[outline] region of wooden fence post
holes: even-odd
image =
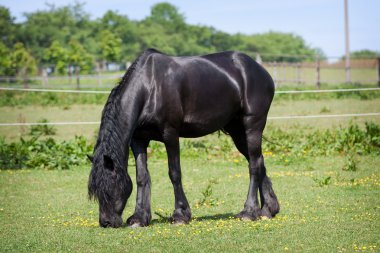
[[[77,70],[75,70],[76,74],[76,79],[77,89],[80,90],[80,78],[79,67],[78,65],[75,69]]]
[[[316,83],[317,89],[320,89],[320,60],[318,56],[317,55],[316,64]]]
[[[277,74],[277,62],[274,62],[273,65],[273,71],[275,86],[278,87],[279,85]]]
[[[378,82],[377,83],[379,88],[380,86],[380,56],[378,59],[377,57],[377,61],[378,75]]]
[[[297,84],[301,84],[301,63],[297,63],[296,66],[296,74]]]
[[[96,66],[97,78],[98,86],[100,87],[102,84],[101,76],[100,73],[101,71],[99,62],[96,62]]]

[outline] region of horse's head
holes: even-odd
[[[114,227],[114,228],[122,226],[122,213],[129,197],[130,197],[132,189],[132,182],[124,167],[119,165],[115,158],[105,154],[100,154],[97,152],[93,158],[89,157],[92,163],[92,169],[89,178],[88,189],[89,197],[92,198],[97,199],[99,204],[99,222],[101,227]]]

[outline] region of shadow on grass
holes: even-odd
[[[231,219],[231,217],[235,217],[235,214],[231,213],[226,213],[222,214],[208,215],[203,216],[199,216],[193,217],[191,221],[190,222],[194,220],[199,221],[219,220],[224,220]],[[152,225],[159,224],[163,224],[170,223],[169,221],[169,217],[166,217],[156,213],[160,218],[158,219],[153,219],[150,224]]]

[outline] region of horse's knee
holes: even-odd
[[[150,183],[150,178],[149,173],[146,169],[145,171],[143,171],[137,174],[136,179],[138,187],[139,186],[145,186]]]
[[[173,184],[180,183],[181,181],[181,175],[180,171],[179,171],[176,169],[170,168],[169,171],[169,177],[171,181]]]
[[[265,171],[264,160],[262,155],[255,157],[253,157],[249,162],[249,171],[250,175],[260,178],[261,178],[265,177],[266,173]]]

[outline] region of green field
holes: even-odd
[[[266,163],[276,192],[281,204],[280,214],[272,220],[245,222],[232,218],[242,209],[248,187],[248,174],[246,164],[226,161],[222,159],[205,160],[199,159],[183,159],[183,182],[192,210],[194,219],[189,225],[177,226],[171,225],[160,216],[169,216],[173,208],[174,199],[171,184],[167,174],[165,159],[151,159],[150,168],[152,183],[152,209],[155,213],[150,227],[137,229],[126,228],[114,229],[102,229],[97,226],[97,204],[87,200],[86,186],[90,165],[64,171],[24,170],[0,172],[0,251],[27,252],[73,251],[78,252],[164,252],[286,252],[351,252],[355,251],[377,252],[380,246],[379,234],[380,226],[380,175],[378,166],[380,160],[378,156],[361,156],[358,170],[354,172],[341,171],[345,160],[343,156],[321,157],[307,157],[305,161],[287,165],[278,164],[273,157],[267,155]],[[196,205],[203,197],[202,193],[212,178],[212,194],[204,206]],[[133,213],[135,193],[134,191],[124,213],[124,220]],[[331,177],[331,181],[325,185],[321,183],[326,177]],[[129,170],[134,177],[134,169],[132,165]]]
[[[280,214],[273,219],[245,222],[233,218],[243,207],[249,184],[247,163],[232,146],[230,139],[217,133],[207,137],[190,141],[182,141],[181,156],[184,188],[192,209],[193,219],[190,224],[177,226],[169,224],[167,220],[174,208],[174,195],[167,171],[167,161],[162,145],[153,142],[149,150],[149,166],[152,182],[152,201],[153,221],[149,227],[134,229],[126,227],[118,229],[103,229],[98,227],[98,205],[87,199],[87,181],[91,163],[82,163],[67,170],[52,170],[31,168],[0,170],[0,252],[185,252],[378,252],[380,247],[380,169],[379,130],[380,116],[351,118],[286,120],[270,120],[265,131],[265,136],[276,144],[264,142],[264,154],[267,169],[281,206]],[[72,98],[68,96],[42,97],[38,100],[38,95],[11,95],[0,92],[0,98],[14,104],[6,106],[3,102],[0,112],[0,122],[33,122],[46,118],[49,122],[76,121],[99,121],[105,97],[91,98]],[[380,100],[376,95],[347,95],[340,97],[332,97],[328,94],[308,97],[297,96],[275,98],[269,116],[334,114],[379,112]],[[57,133],[51,137],[59,141],[73,139],[75,135],[83,135],[91,142],[95,140],[97,125],[82,126],[56,126]],[[29,139],[30,127],[1,127],[0,132],[7,143],[18,142],[20,137]],[[135,187],[123,215],[124,222],[133,212],[136,194]],[[8,145],[0,148],[2,162],[13,161],[17,154],[5,156]],[[364,129],[370,120],[373,124],[373,134],[369,137],[352,125]],[[129,169],[133,182],[135,175],[134,163],[131,159]],[[55,161],[61,157],[50,157]]]

